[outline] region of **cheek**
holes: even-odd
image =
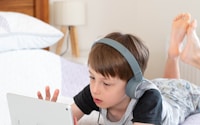
[[[104,109],[106,106],[106,108],[114,106],[122,102],[127,96],[128,95],[126,95],[124,90],[119,91],[121,92],[118,91],[114,92],[109,92],[105,94],[105,92],[103,96],[104,96],[103,100],[104,102],[104,107],[105,105]]]
[[[93,88],[94,88],[92,83],[90,81],[90,90],[92,94],[94,90]]]
[[[104,93],[104,97],[108,98],[107,97],[112,101],[115,97],[115,99],[119,98],[119,99],[125,96],[126,95],[125,88],[126,87],[120,87],[118,88],[113,88],[105,92]]]

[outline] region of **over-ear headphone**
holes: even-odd
[[[99,40],[94,43],[93,45],[97,43],[102,43],[112,47],[119,52],[120,52],[120,53],[127,61],[131,68],[133,73],[134,73],[134,75],[128,82],[126,88],[126,93],[129,97],[137,99],[136,96],[136,91],[139,85],[142,81],[143,80],[143,76],[139,65],[136,60],[134,56],[125,46],[118,42],[114,40],[107,38],[103,38]]]

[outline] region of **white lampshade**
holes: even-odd
[[[73,0],[69,1],[55,1],[54,4],[54,21],[56,25],[65,25],[69,26],[73,25],[71,26],[81,25],[85,24],[85,6],[84,2],[76,0]]]

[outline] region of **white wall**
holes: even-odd
[[[82,0],[86,2],[87,11],[86,20],[86,25],[78,27],[80,50],[89,50],[92,43],[96,38],[102,35],[115,31],[119,31],[125,33],[130,33],[134,34],[138,36],[145,41],[150,50],[150,58],[148,67],[145,76],[149,78],[161,77],[163,73],[164,65],[166,56],[167,46],[168,41],[171,27],[171,23],[174,17],[178,14],[182,12],[190,12],[195,19],[200,22],[200,14],[197,13],[200,12],[199,6],[200,2],[199,0],[175,0],[148,0],[150,1],[144,0]],[[53,23],[53,10],[51,7],[51,20]],[[55,0],[50,0],[51,6]],[[200,31],[198,27],[198,34],[200,34]]]

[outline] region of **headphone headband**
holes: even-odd
[[[114,40],[107,38],[103,38],[99,40],[94,43],[93,45],[97,43],[102,43],[112,47],[119,52],[120,52],[120,53],[127,61],[134,75],[135,76],[131,78],[128,82],[126,88],[126,92],[129,97],[133,98],[137,98],[136,95],[136,91],[138,87],[138,86],[141,82],[143,80],[143,76],[139,65],[137,62],[137,61],[132,53],[124,46],[120,43]]]
[[[139,65],[136,60],[134,56],[133,56],[128,49],[118,42],[114,40],[107,38],[103,38],[99,40],[94,43],[94,44],[98,43],[102,43],[108,45],[112,47],[119,52],[120,52],[120,53],[127,61],[131,68],[133,73],[134,73],[135,79],[137,81],[141,81],[143,77],[142,78],[142,73],[140,69]]]

